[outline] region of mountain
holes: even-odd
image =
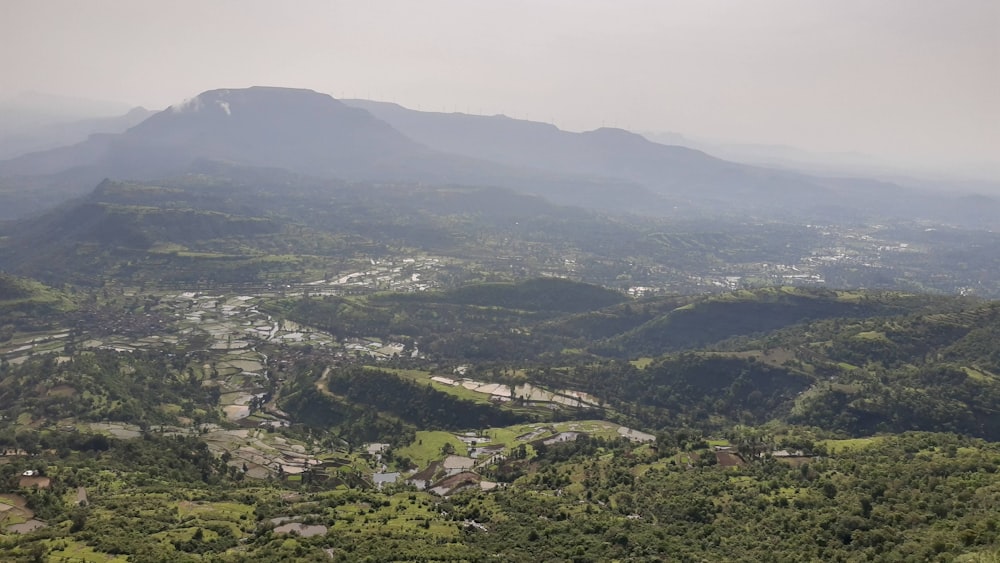
[[[1000,202],[992,202],[985,208],[956,198],[915,191],[891,183],[851,178],[828,178],[732,163],[689,148],[655,143],[629,131],[607,128],[581,133],[564,132],[550,125],[507,118],[417,112],[394,105],[354,100],[348,104],[310,90],[264,87],[208,91],[154,115],[122,133],[97,134],[78,144],[28,154],[0,163],[0,217],[14,218],[83,194],[105,178],[147,181],[182,176],[208,161],[280,169],[302,175],[371,183],[500,186],[544,197],[555,203],[656,216],[694,217],[719,215],[814,222],[844,222],[928,218],[986,227],[996,226],[1000,212]]]
[[[415,111],[396,104],[363,100],[344,100],[349,105],[367,110],[413,139],[435,149],[516,166],[525,166],[565,173],[570,171],[631,181],[685,206],[772,218],[820,221],[842,221],[928,218],[987,228],[998,226],[994,213],[1000,213],[1000,203],[989,201],[985,207],[976,206],[960,195],[909,188],[893,183],[824,170],[813,173],[735,163],[686,146],[653,142],[638,134],[619,129],[606,128],[580,133],[563,131],[550,124],[513,119],[502,115],[490,116]],[[686,141],[682,136],[674,134],[658,138],[679,144]]]
[[[941,185],[982,193],[997,193],[1000,179],[1000,162],[976,160],[947,164],[927,162],[899,162],[858,152],[816,152],[786,145],[741,143],[686,136],[670,131],[642,131],[643,135],[654,142],[681,146],[703,151],[713,156],[731,161],[770,168],[792,170],[816,176],[844,176],[874,178],[893,182],[904,186]]]
[[[357,175],[362,169],[377,165],[380,159],[403,158],[426,152],[423,148],[364,111],[350,108],[325,95],[305,90],[255,87],[243,90],[220,90],[210,91],[160,112],[122,134],[96,137],[78,145],[26,156],[5,163],[0,169],[7,175],[32,175],[51,174],[75,167],[94,169],[105,175],[134,178],[152,178],[185,170],[193,161],[203,158],[285,168],[308,174],[321,175],[334,171],[345,178]]]
[[[414,111],[395,104],[360,100],[345,100],[346,104],[365,109],[410,137],[433,148],[472,157],[492,160],[511,165],[620,178],[638,182],[662,194],[705,197],[734,197],[772,193],[795,198],[798,192],[814,196],[818,186],[812,186],[803,178],[729,162],[686,147],[654,143],[639,135],[622,129],[606,128],[580,133],[563,131],[550,124],[513,119],[505,116],[480,116],[457,113],[450,114]]]
[[[196,163],[211,161],[284,169],[303,175],[359,181],[483,185],[500,185],[540,193],[562,202],[624,209],[634,200],[637,208],[653,205],[655,198],[640,188],[621,181],[600,181],[580,175],[561,174],[523,169],[433,150],[412,140],[364,110],[347,106],[325,94],[299,89],[254,87],[210,91],[156,114],[120,135],[95,135],[82,143],[27,155],[0,163],[0,176],[7,177],[10,185],[32,178],[46,189],[63,188],[64,192],[81,194],[106,177],[140,180],[161,179],[188,173]]]

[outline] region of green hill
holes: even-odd
[[[414,296],[396,295],[248,298],[274,319],[243,325],[262,335],[283,316],[310,321],[303,334],[324,327],[343,339],[367,334],[406,335],[404,349],[425,353],[372,360],[335,343],[255,340],[253,365],[211,345],[208,333],[188,332],[178,347],[159,344],[127,352],[96,348],[33,355],[0,366],[0,447],[23,449],[0,464],[0,560],[104,559],[129,553],[142,560],[285,560],[371,557],[381,559],[484,560],[509,551],[511,560],[757,560],[947,559],[993,553],[1000,533],[994,507],[1000,452],[989,440],[1000,440],[1000,380],[995,342],[1000,330],[1000,305],[955,298],[778,289],[725,295],[625,301],[614,292],[559,280],[485,285]],[[658,321],[704,334],[671,345],[692,347],[636,362],[561,349],[607,334],[612,342]],[[454,380],[530,382],[568,398],[581,391],[596,398],[600,408],[586,409],[547,400],[491,401],[454,382],[427,381],[431,374]],[[0,296],[16,302],[51,290],[17,278],[0,278]],[[241,394],[256,405],[250,418],[230,421],[219,406]],[[612,304],[582,312],[561,312],[542,301],[560,290],[573,297],[558,306],[571,311],[607,298]],[[26,522],[28,511],[48,528],[18,536],[9,528]],[[170,326],[173,311],[187,317],[197,310],[162,308],[149,298],[149,308]],[[267,390],[248,388],[249,370],[269,369]],[[25,471],[42,471],[50,489],[35,490],[22,478]],[[263,473],[259,461],[266,444],[283,445]],[[91,434],[105,428],[136,437],[126,440]],[[207,312],[229,310],[213,290]],[[374,479],[398,472],[401,481],[377,487]],[[138,295],[125,310],[138,315],[147,299]],[[294,534],[311,526],[326,530],[310,537]],[[778,320],[742,319],[774,311]],[[287,462],[307,457],[315,460],[299,468]],[[717,457],[714,447],[726,445],[735,451]],[[419,491],[404,479],[439,488]],[[472,470],[449,476],[457,464]],[[84,487],[88,503],[75,504]],[[806,452],[787,458],[779,450]]]
[[[402,300],[409,300],[484,307],[491,307],[538,312],[576,313],[595,310],[625,302],[629,299],[621,293],[597,286],[558,278],[538,278],[514,283],[482,283],[463,286],[449,291],[403,297]]]
[[[862,318],[880,315],[901,314],[927,308],[946,300],[923,296],[892,293],[852,292],[804,288],[778,287],[729,293],[698,298],[687,304],[676,308],[620,335],[594,345],[593,350],[597,353],[630,356],[654,356],[668,352],[709,346],[734,337],[756,335],[812,320],[828,318]]]
[[[29,330],[50,325],[54,318],[75,308],[73,301],[64,293],[33,280],[0,273],[0,324],[6,325],[2,334],[8,334],[10,329]]]
[[[812,336],[808,341],[786,340],[795,347],[797,364],[826,375],[829,382],[818,386],[799,401],[790,420],[798,423],[815,424],[859,434],[881,431],[946,430],[1000,440],[1000,419],[997,408],[1000,403],[1000,357],[996,349],[996,336],[1000,334],[1000,305],[990,303],[953,312],[870,319],[854,322],[822,323],[806,328]]]

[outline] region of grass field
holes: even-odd
[[[964,367],[962,368],[970,379],[980,382],[989,382],[996,379],[995,375],[985,371],[969,367]]]
[[[414,442],[395,453],[407,457],[421,468],[426,466],[431,462],[443,457],[442,451],[446,443],[454,447],[455,454],[464,456],[468,454],[467,446],[452,433],[441,431],[418,431]]]
[[[644,369],[654,361],[654,358],[650,357],[642,357],[635,360],[629,361],[632,365],[639,369]]]
[[[884,332],[876,331],[863,331],[865,332],[860,332],[855,335],[855,338],[866,340],[873,340],[886,342],[890,342],[890,341]]]
[[[833,440],[823,440],[817,443],[825,446],[829,454],[841,453],[858,450],[877,445],[885,439],[882,437],[877,436],[873,437],[847,439]]]
[[[552,423],[533,423],[486,429],[479,433],[488,440],[481,441],[479,445],[503,445],[508,452],[521,444],[550,437],[561,432],[583,432],[595,437],[616,438],[620,436],[618,432],[619,426],[613,423],[597,420],[587,420]],[[421,468],[426,466],[431,462],[443,458],[442,449],[446,443],[453,444],[456,455],[468,455],[468,447],[452,433],[441,431],[418,431],[414,442],[398,450],[396,454],[408,457]]]
[[[61,539],[57,541],[50,540],[47,544],[53,546],[65,546],[49,552],[46,556],[46,561],[54,563],[70,562],[79,563],[126,563],[129,558],[122,556],[120,557],[102,553],[95,552],[91,547],[83,543],[65,539]]]

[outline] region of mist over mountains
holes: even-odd
[[[1000,204],[991,198],[966,199],[903,188],[894,184],[854,178],[828,178],[729,162],[686,147],[659,144],[626,130],[607,128],[581,133],[564,132],[551,125],[508,118],[420,112],[390,104],[360,100],[341,102],[325,94],[303,89],[255,87],[209,91],[151,116],[121,133],[97,133],[80,143],[27,154],[0,163],[0,200],[9,219],[88,192],[104,178],[150,181],[192,173],[205,161],[282,169],[308,176],[366,182],[499,186],[541,196],[559,204],[659,216],[728,215],[766,219],[843,221],[928,218],[979,226],[994,224]]]
[[[150,180],[186,174],[198,162],[215,161],[259,167],[279,168],[310,176],[360,181],[481,185],[496,185],[540,192],[563,202],[607,206],[621,210],[632,207],[627,196],[640,199],[634,210],[653,201],[643,189],[628,182],[513,168],[505,165],[436,151],[410,139],[364,110],[349,107],[328,96],[307,90],[255,87],[245,90],[212,90],[157,114],[119,135],[96,135],[79,144],[31,154],[0,163],[0,177],[15,177],[32,185],[39,191],[54,190],[63,196],[86,193],[105,177]]]
[[[84,141],[92,135],[106,133],[120,133],[138,124],[155,113],[142,107],[136,107],[121,115],[109,117],[98,117],[36,125],[22,130],[8,129],[0,136],[0,159],[10,159],[26,154],[78,143]]]
[[[130,105],[116,101],[99,100],[35,92],[23,92],[18,95],[0,100],[0,125],[5,133],[24,132],[36,127],[87,120],[120,116],[133,109]]]
[[[732,162],[691,147],[682,135],[666,136],[667,145],[621,129],[606,128],[580,133],[563,131],[550,124],[515,119],[501,115],[491,116],[413,111],[397,104],[364,100],[344,100],[349,105],[364,108],[412,138],[437,149],[510,164],[562,171],[583,171],[593,175],[624,178],[637,183],[664,197],[673,197],[718,212],[724,210],[783,219],[838,220],[931,218],[981,226],[994,224],[988,215],[1000,209],[999,203],[989,196],[970,198],[906,186],[853,174],[835,173],[837,168],[818,169],[816,174],[803,173],[787,165],[774,168]]]
[[[408,136],[437,149],[512,165],[627,179],[647,186],[655,192],[688,198],[751,195],[770,192],[795,198],[802,195],[817,197],[819,186],[809,183],[808,179],[725,161],[686,147],[654,143],[635,133],[615,128],[602,128],[582,133],[564,132],[552,125],[515,119],[504,116],[479,116],[456,113],[448,114],[412,111],[395,104],[348,99],[347,104],[363,108],[394,126]]]

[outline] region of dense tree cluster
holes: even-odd
[[[166,413],[160,406],[173,403],[180,407],[179,414],[200,421],[217,420],[218,388],[202,386],[202,379],[189,365],[191,360],[182,351],[174,349],[126,352],[99,349],[75,354],[63,362],[54,353],[30,358],[21,364],[0,366],[0,406],[9,417],[14,418],[23,413],[35,418],[57,419],[72,417],[92,421],[108,420],[134,423],[144,426],[175,423],[178,415]]]
[[[379,411],[393,415],[423,429],[439,429],[458,430],[470,428],[502,427],[531,420],[522,415],[488,404],[477,403],[456,398],[452,395],[437,390],[427,384],[423,385],[405,380],[388,372],[354,366],[346,368],[331,370],[328,381],[330,391],[345,398],[354,403],[373,407]]]
[[[712,451],[686,431],[662,436],[653,446],[582,436],[576,441],[540,447],[535,455],[509,461],[521,467],[519,478],[493,493],[469,489],[446,499],[398,486],[380,491],[340,488],[335,490],[233,480],[225,466],[196,439],[150,436],[130,441],[109,440],[104,450],[81,450],[53,464],[23,458],[0,467],[0,479],[9,484],[26,467],[40,467],[52,480],[51,489],[25,492],[29,508],[56,525],[28,535],[0,535],[0,552],[6,560],[42,559],[85,546],[102,554],[126,554],[145,561],[340,560],[473,560],[499,557],[507,561],[702,560],[751,561],[950,560],[962,554],[996,557],[1000,542],[1000,520],[994,508],[1000,499],[1000,450],[997,445],[952,434],[910,433],[876,439],[850,449],[792,464],[766,456],[739,469],[715,466]],[[310,537],[276,533],[277,523],[290,520],[326,530]],[[66,500],[75,486],[88,488],[90,501],[79,507]]]

